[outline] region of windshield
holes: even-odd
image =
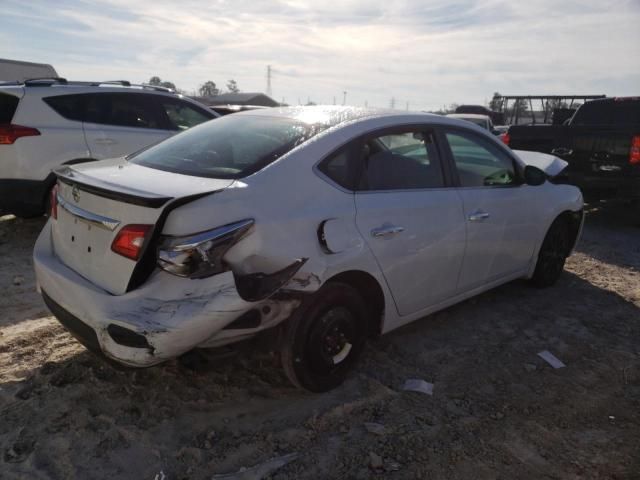
[[[229,115],[197,126],[130,157],[130,161],[140,165],[181,174],[204,177],[236,179],[250,175],[276,160],[324,129],[326,125],[312,125],[287,118],[243,115]]]

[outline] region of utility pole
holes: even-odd
[[[343,106],[346,105],[346,101],[347,91],[343,91],[343,102],[342,104]]]
[[[390,108],[393,109],[395,108],[395,99],[396,98],[392,97],[390,103]]]
[[[368,108],[368,102],[369,101],[365,100],[364,105],[365,108]]]
[[[267,78],[266,95],[268,96],[272,96],[271,78],[272,74],[271,67],[270,65],[267,65]]]
[[[336,98],[334,95],[333,100],[333,105],[336,105]]]

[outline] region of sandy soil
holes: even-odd
[[[36,292],[29,254],[43,220],[22,221],[5,217],[0,220],[0,477],[4,479],[203,479],[249,467],[281,455],[298,452],[298,458],[269,476],[274,479],[373,478],[485,479],[544,478],[571,479],[640,478],[640,229],[616,207],[593,208],[578,251],[569,259],[567,271],[556,287],[544,290],[531,289],[525,282],[514,282],[401,329],[370,343],[358,368],[343,387],[324,395],[308,395],[290,387],[273,357],[247,344],[228,354],[216,353],[194,370],[177,361],[145,370],[119,372],[87,352],[51,317]],[[406,378],[422,378],[434,384],[433,396],[401,391]],[[547,349],[568,365],[556,371],[535,354]],[[384,426],[365,428],[368,421]],[[243,478],[254,478],[248,470]]]

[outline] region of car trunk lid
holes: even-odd
[[[52,220],[52,240],[55,253],[62,262],[95,285],[115,295],[123,294],[128,290],[132,276],[142,255],[136,261],[114,252],[111,247],[114,240],[123,227],[130,225],[151,225],[141,247],[143,252],[148,247],[155,230],[162,227],[163,212],[177,202],[182,202],[227,188],[233,180],[194,177],[172,173],[129,163],[122,159],[65,167],[56,171],[58,177],[57,208],[57,218]]]

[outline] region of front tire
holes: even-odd
[[[531,283],[535,286],[542,288],[551,286],[556,283],[563,271],[566,259],[571,249],[569,225],[565,218],[561,216],[555,219],[547,233],[540,249],[534,273],[531,279]]]
[[[281,352],[282,365],[287,376],[294,385],[312,392],[324,392],[335,388],[341,384],[356,362],[365,345],[366,337],[367,308],[362,298],[354,288],[347,284],[336,282],[331,282],[322,286],[313,296],[303,303],[288,321],[286,325],[283,346]]]

